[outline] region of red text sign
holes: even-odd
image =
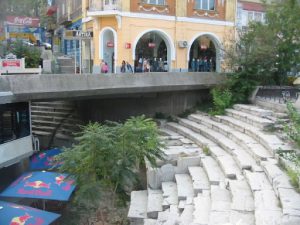
[[[2,63],[2,67],[15,67],[20,68],[21,66],[21,60],[3,60]]]
[[[6,18],[6,22],[11,25],[18,25],[23,26],[38,27],[40,23],[40,22],[39,18],[28,17],[20,16],[7,16]]]
[[[107,42],[107,47],[114,47],[114,43],[112,41],[108,41],[110,42]]]

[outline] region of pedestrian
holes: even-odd
[[[130,62],[126,62],[126,69],[128,73],[133,73],[133,71],[132,66],[128,63]]]
[[[107,63],[108,62],[105,62],[103,67],[103,71],[104,73],[108,73],[109,69],[109,67]]]
[[[101,72],[102,73],[104,73],[104,69],[105,63],[103,59],[100,64]]]
[[[126,71],[126,64],[124,60],[122,62],[121,69],[121,73],[125,73]]]

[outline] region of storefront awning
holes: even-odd
[[[47,14],[46,12],[47,16],[51,16],[55,13],[57,12],[57,6],[50,6],[47,10]]]

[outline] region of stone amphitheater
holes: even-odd
[[[162,139],[166,146],[164,150],[167,158],[163,161],[159,161],[156,169],[147,164],[147,190],[135,191],[131,192],[131,202],[128,217],[132,225],[255,225],[300,225],[300,196],[290,183],[289,178],[279,165],[279,157],[276,151],[291,151],[294,147],[279,138],[275,133],[267,132],[266,128],[276,126],[278,120],[283,120],[287,115],[252,105],[235,105],[232,109],[228,109],[225,116],[209,116],[198,112],[176,122],[165,123],[161,127]]]

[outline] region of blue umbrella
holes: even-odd
[[[48,212],[29,207],[7,202],[1,201],[0,202],[0,219],[1,225],[24,225],[31,224],[46,225],[50,224],[58,218],[61,216],[58,214]]]
[[[61,153],[61,150],[57,148],[53,148],[55,149],[52,149],[41,152],[35,154],[30,157],[30,169],[33,170],[40,170],[49,169],[53,167],[57,167],[62,163],[55,164],[53,161],[53,157]]]
[[[40,171],[42,172],[28,172],[24,174],[20,177],[1,193],[0,196],[5,197],[11,197],[30,198],[51,200],[68,201],[71,195],[75,188],[73,184],[75,180],[67,179],[65,178],[69,175],[53,172]]]

